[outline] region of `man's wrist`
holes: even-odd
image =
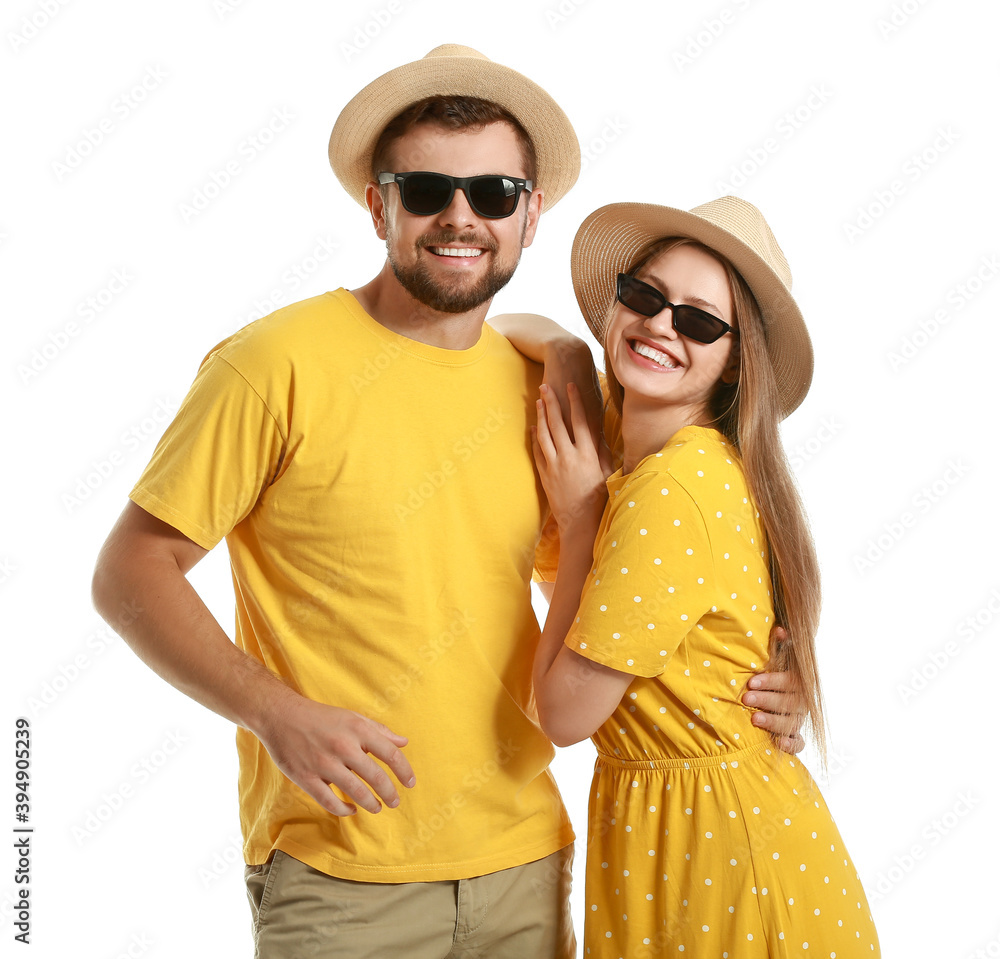
[[[259,668],[245,678],[246,694],[239,718],[239,725],[245,728],[262,741],[267,737],[277,717],[287,715],[303,697],[264,667],[254,661]]]

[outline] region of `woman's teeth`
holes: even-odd
[[[677,366],[670,356],[642,342],[635,341],[631,344],[633,351],[654,361],[663,367],[673,369]]]

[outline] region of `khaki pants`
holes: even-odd
[[[569,908],[573,846],[569,846],[541,860],[480,877],[451,881],[386,884],[342,880],[322,873],[278,850],[266,866],[247,866],[245,876],[253,918],[256,959],[466,959],[575,959],[575,942]]]

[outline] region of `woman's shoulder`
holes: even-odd
[[[717,475],[728,474],[742,474],[738,454],[729,440],[720,432],[712,428],[691,425],[684,427],[673,435],[660,451],[649,455],[641,461],[633,472],[636,477],[643,473],[668,473],[676,479],[683,482],[692,478],[704,478],[709,469]]]

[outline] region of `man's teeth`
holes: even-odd
[[[482,250],[471,248],[460,248],[432,247],[431,249],[435,254],[444,256],[467,257],[476,257],[482,254]]]
[[[666,354],[636,340],[632,345],[633,350],[637,353],[653,360],[660,365],[671,369],[676,368],[677,364]]]

